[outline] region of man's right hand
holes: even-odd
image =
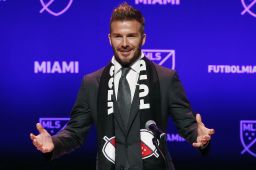
[[[44,129],[40,123],[37,123],[36,125],[37,129],[39,132],[39,133],[36,137],[34,134],[30,133],[30,137],[34,145],[37,149],[43,153],[45,153],[52,152],[54,148],[54,146],[51,135]]]

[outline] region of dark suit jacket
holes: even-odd
[[[66,127],[66,128],[53,137],[54,146],[55,146],[54,150],[52,153],[52,159],[56,158],[77,148],[82,144],[84,139],[92,124],[95,123],[97,128],[97,96],[100,78],[102,74],[103,68],[99,70],[88,75],[84,76],[77,98],[76,102],[72,110],[71,114],[71,118]],[[155,64],[160,83],[161,103],[162,111],[161,113],[163,118],[161,127],[163,127],[162,131],[166,131],[168,117],[171,116],[178,130],[179,134],[189,141],[191,143],[195,141],[197,136],[197,126],[194,115],[193,116],[189,102],[186,97],[184,90],[181,84],[175,71],[166,68]]]

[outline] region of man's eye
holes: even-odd
[[[135,39],[133,38],[138,38],[139,36],[135,34],[130,34],[132,35],[129,35],[126,37],[130,38]]]

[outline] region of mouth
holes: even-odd
[[[118,51],[120,52],[122,56],[127,57],[130,55],[132,50],[124,50],[122,51]]]

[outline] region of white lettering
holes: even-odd
[[[144,84],[140,84],[139,86],[139,90],[143,90],[139,92],[139,97],[141,98],[147,96],[149,92],[149,90],[148,86]]]
[[[153,0],[152,4],[160,3],[159,4],[161,5],[162,4],[162,0]]]
[[[61,126],[60,121],[43,121],[42,123],[43,127],[46,127],[52,129],[59,129]]]
[[[146,64],[144,60],[140,60],[140,71],[145,71],[146,69]]]
[[[109,73],[111,77],[114,75],[114,66],[112,65],[110,69],[110,72]]]
[[[77,61],[69,61],[71,62],[61,61],[63,62],[57,61],[52,62],[50,61],[43,61],[40,63],[39,61],[35,61],[34,64],[34,72],[35,74],[40,73],[46,74],[55,73],[64,73],[62,74],[69,73],[79,73],[79,62]]]
[[[140,80],[146,80],[147,79],[147,75],[140,75]]]
[[[135,0],[135,4],[144,3],[142,4],[147,4],[147,0]]]
[[[252,70],[252,73],[256,73],[256,66],[254,66]]]
[[[51,65],[51,62],[49,61],[47,61],[47,73],[51,73],[51,67],[52,69]]]
[[[62,73],[61,68],[59,62],[55,61],[52,67],[51,73],[56,73],[54,72]]]
[[[150,108],[150,104],[148,103],[145,104],[145,103],[144,99],[140,99],[140,109],[143,110],[141,109],[146,109]]]
[[[34,64],[34,73],[36,73],[40,72],[45,73],[46,71],[46,63],[44,60],[41,64],[37,61],[35,61]]]
[[[114,82],[114,78],[112,77],[109,79],[108,86],[111,90],[112,88],[114,83],[112,82]]]
[[[180,136],[181,135],[175,134],[167,134],[167,141],[172,142],[183,142],[186,140]]]
[[[74,72],[74,68],[73,63],[69,63],[69,65],[67,62],[63,61],[62,64],[62,70],[63,72],[61,73],[65,73],[68,72],[73,73]]]
[[[246,124],[243,124],[243,129],[247,131],[256,131],[256,124],[250,124],[252,123],[248,124],[250,123]]]
[[[169,4],[172,5],[180,5],[180,0],[135,0],[135,4],[139,4],[150,5],[156,5],[154,4],[165,5]]]
[[[108,101],[111,101],[113,93],[113,90],[108,90]]]
[[[112,114],[114,111],[113,106],[113,102],[109,102],[107,103],[108,105],[108,115]]]
[[[256,72],[256,66],[248,65],[208,65],[208,73],[216,73],[233,74],[255,74]]]

